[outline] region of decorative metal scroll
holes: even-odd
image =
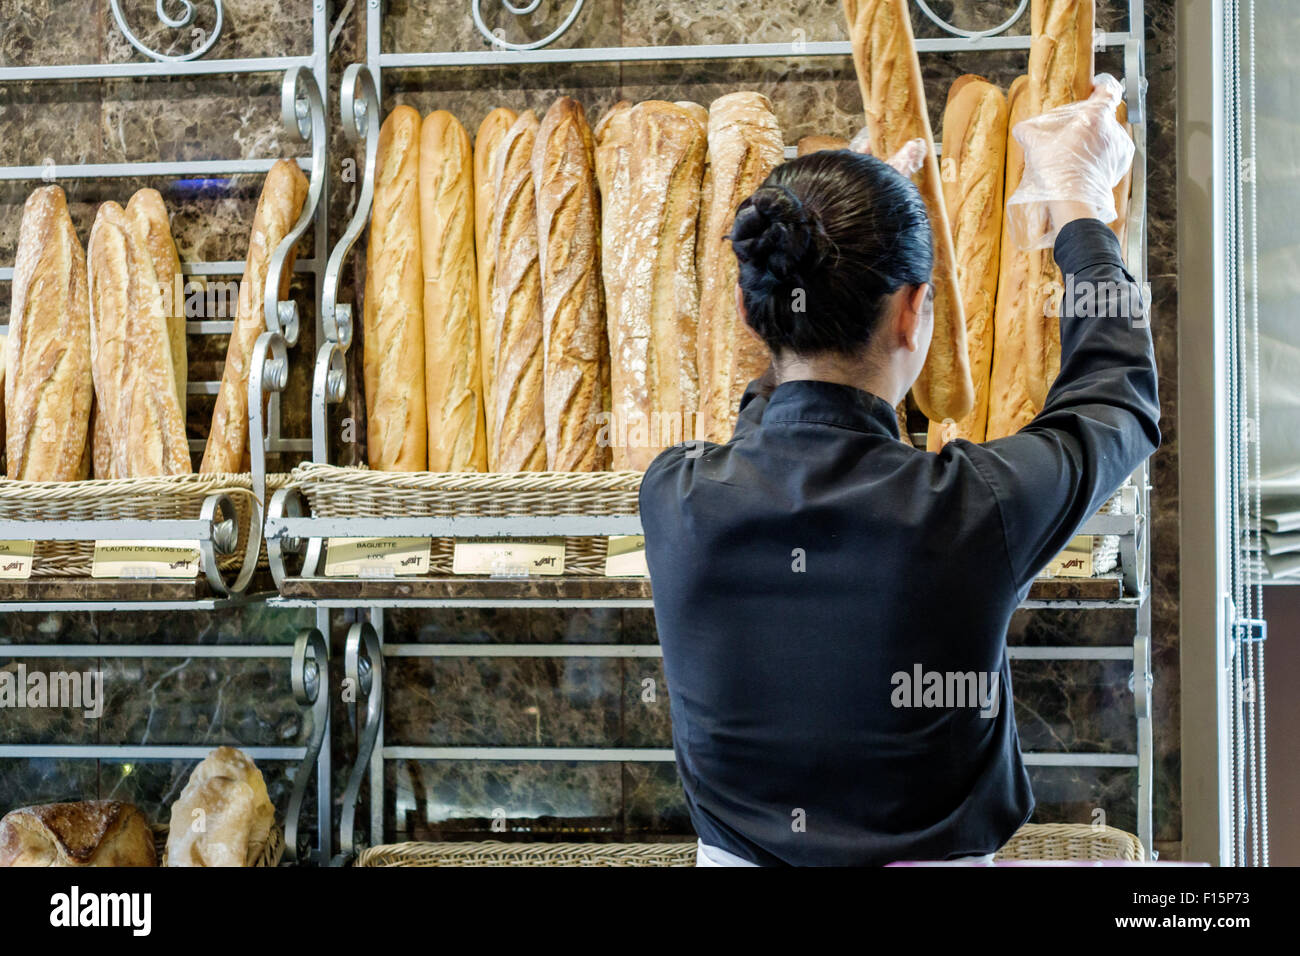
[[[118,28],[134,48],[146,56],[161,62],[181,62],[200,58],[211,49],[220,34],[224,20],[222,0],[213,0],[215,11],[215,23],[210,32],[199,46],[187,53],[178,55],[164,54],[145,45],[133,32],[127,24],[119,0],[110,0],[111,11]],[[173,5],[179,5],[182,14],[174,17],[168,14],[165,8],[168,0],[156,0],[156,15],[161,23],[172,29],[182,29],[193,23],[195,15],[195,4],[190,0],[169,0]]]
[[[1020,20],[1029,5],[1030,0],[1022,0],[1014,13],[1003,23],[990,29],[979,31],[973,31],[958,27],[945,20],[936,14],[925,0],[914,0],[917,7],[934,23],[942,29],[953,35],[972,39],[995,36],[1004,32]]]
[[[471,12],[475,26],[484,38],[492,45],[509,50],[520,51],[541,49],[549,45],[565,33],[575,21],[583,8],[585,0],[574,0],[574,5],[560,25],[552,32],[541,39],[527,43],[518,43],[506,40],[499,31],[495,32],[489,29],[483,19],[481,9],[481,0],[471,0]],[[537,11],[542,0],[531,0],[523,5],[517,5],[508,0],[501,0],[505,10],[516,17],[529,15]]]

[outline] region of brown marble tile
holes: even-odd
[[[218,37],[203,59],[311,55],[312,0],[223,0],[223,20]],[[205,43],[216,25],[215,4],[210,0],[194,0],[194,20],[184,28],[171,28],[158,19],[153,0],[123,0],[121,5],[127,24],[140,42],[151,50],[170,56],[184,55]],[[110,16],[107,20],[105,60],[115,62],[146,59],[129,42]]]
[[[383,27],[383,52],[424,52],[489,49],[488,43],[473,24],[468,5],[457,0],[395,0],[389,5]],[[532,43],[549,35],[563,20],[571,8],[569,0],[542,0],[536,12],[521,17],[512,15],[500,5],[483,3],[483,18],[486,26],[507,42]],[[610,4],[595,4],[588,2],[565,34],[553,43],[555,48],[606,46],[618,45],[619,16],[616,8],[611,15]]]
[[[1132,695],[1126,686],[1132,663],[1121,661],[1012,661],[1012,680],[1021,750],[1039,752],[1135,752],[1136,730]]]
[[[636,748],[672,748],[672,736],[669,689],[663,673],[662,659],[656,658],[627,658],[622,661],[623,672],[622,693],[622,746]]]
[[[95,761],[42,758],[0,760],[0,815],[21,807],[56,802],[70,802],[98,798],[98,769]]]
[[[1029,774],[1036,804],[1031,823],[1092,823],[1096,821],[1136,834],[1137,830],[1136,803],[1136,772],[1130,769],[1120,768],[1105,768],[1029,767]]]
[[[108,713],[109,708],[101,693],[107,694],[108,682],[97,659],[35,658],[7,658],[0,649],[0,674],[6,674],[5,683],[21,694],[22,708],[17,700],[0,710],[0,740],[7,744],[91,744],[96,742],[101,719],[95,713]]]
[[[675,839],[695,839],[684,797],[674,763],[641,763],[627,763],[622,765],[625,829],[626,838],[634,840]]]
[[[108,7],[108,2],[79,0],[0,0],[0,66],[19,66],[60,65],[100,61]]]

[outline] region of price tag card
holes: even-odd
[[[427,538],[328,538],[324,575],[372,578],[384,578],[409,575],[421,575],[429,572],[431,539]]]
[[[643,535],[627,535],[625,536],[610,536],[607,540],[607,554],[604,572],[606,577],[648,577],[648,570],[645,557],[645,541]]]
[[[31,575],[33,563],[34,547],[34,541],[0,541],[0,579],[17,580],[28,579]]]
[[[457,539],[454,544],[453,573],[460,575],[485,575],[497,577],[556,576],[564,574],[565,558],[565,543],[562,537],[513,539],[479,538]]]
[[[1093,564],[1093,535],[1078,535],[1050,562],[1044,573],[1052,577],[1092,577],[1094,569]]]
[[[96,541],[91,572],[93,578],[165,578],[178,579],[195,577],[199,570],[199,548],[197,542],[180,540],[146,540],[142,541]]]

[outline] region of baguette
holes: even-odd
[[[370,468],[381,471],[421,471],[427,469],[428,412],[426,402],[422,263],[418,190],[421,116],[413,107],[402,105],[393,108],[381,127],[376,164],[375,189],[368,248],[365,287],[363,373],[368,423],[367,446]]]
[[[537,134],[531,161],[536,201],[543,316],[543,393],[548,471],[603,471],[608,461],[608,441],[601,439],[605,389],[608,378],[608,349],[602,303],[600,259],[600,207],[594,169],[594,139],[580,103],[562,96],[547,110]]]
[[[240,284],[236,316],[228,347],[225,364],[200,471],[204,473],[226,473],[240,471],[249,451],[248,390],[251,357],[259,335],[265,330],[264,297],[271,258],[277,246],[292,229],[302,211],[308,192],[308,181],[294,160],[280,159],[268,171],[257,206],[250,234],[245,268]],[[287,297],[295,251],[290,250],[278,289],[281,298]]]
[[[946,429],[943,423],[930,423],[927,448],[937,452],[945,441],[956,437],[980,443],[985,439],[988,410],[988,395],[994,344],[993,322],[999,270],[1008,115],[1007,99],[997,87],[978,77],[962,77],[954,84],[945,109],[941,171],[946,207],[950,214],[966,331],[969,364],[976,402],[971,412]]]
[[[965,325],[954,250],[927,108],[924,87],[906,0],[842,0],[848,21],[854,61],[865,109],[869,139],[874,156],[891,157],[909,141],[923,137],[928,147],[925,162],[915,181],[929,213],[934,245],[933,294],[933,334],[926,361],[912,391],[918,405],[930,420],[960,419],[974,408],[974,390],[968,363]]]
[[[1118,217],[1109,225],[1120,241],[1121,249],[1126,245],[1127,227],[1132,181],[1133,168],[1131,164],[1114,190],[1114,200]],[[1127,105],[1121,101],[1117,109],[1117,119],[1133,140],[1133,125],[1127,122]]]
[[[744,324],[736,304],[738,264],[728,239],[738,205],[755,191],[785,156],[782,134],[767,97],[755,92],[737,92],[720,97],[710,105],[708,137],[708,204],[701,236],[705,246],[700,256],[700,304],[696,354],[699,379],[699,423],[704,441],[726,443],[734,430],[741,396],[749,381],[759,376],[770,360],[766,347]]]
[[[160,193],[153,189],[141,189],[132,195],[126,207],[126,213],[143,231],[147,250],[151,258],[167,321],[167,330],[178,405],[184,421],[187,404],[187,390],[188,367],[184,299],[184,281],[166,207]]]
[[[7,477],[32,481],[73,481],[82,473],[93,388],[90,367],[90,324],[86,257],[73,226],[62,189],[52,185],[34,190],[24,204],[12,282],[12,295],[4,388],[7,465]]]
[[[493,380],[493,468],[499,472],[545,471],[547,460],[543,406],[543,363],[541,294],[536,206],[531,161],[539,123],[531,110],[524,111],[510,128],[495,156],[493,170],[495,202],[491,242],[496,252],[493,286],[493,328],[496,339]]]
[[[487,468],[495,470],[493,459],[494,443],[492,437],[493,382],[496,336],[493,326],[492,291],[495,268],[495,248],[491,243],[495,237],[492,226],[495,197],[492,171],[497,149],[518,116],[513,110],[497,108],[491,111],[478,127],[474,145],[475,245],[477,261],[478,310],[482,396],[485,413],[485,429]]]
[[[425,382],[428,434],[428,470],[436,472],[487,471],[481,374],[474,230],[475,224],[472,150],[466,130],[450,112],[436,111],[425,118],[421,131],[419,176],[420,228],[424,289]]]
[[[797,145],[797,156],[801,157],[815,152],[827,150],[839,150],[849,148],[849,141],[841,138],[827,135],[814,134],[799,138]]]
[[[3,400],[8,339],[7,333],[0,333],[0,467],[3,467],[4,440],[5,436],[4,413],[4,404]]]
[[[99,208],[88,242],[91,359],[97,409],[96,423],[108,445],[108,476],[115,479],[192,473],[184,420],[176,396],[167,318],[143,225],[115,202],[105,202]]]

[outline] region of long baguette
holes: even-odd
[[[100,205],[88,242],[91,358],[97,405],[96,421],[108,443],[109,478],[130,478],[192,473],[183,415],[176,397],[166,310],[147,241],[144,223],[132,217],[114,201]]]
[[[240,472],[248,450],[248,385],[251,357],[258,337],[265,328],[263,298],[271,257],[275,249],[293,227],[302,210],[308,191],[308,181],[295,161],[280,159],[268,171],[253,219],[244,271],[240,284],[236,318],[228,347],[225,364],[200,471],[204,473]],[[290,272],[295,254],[292,250],[287,258],[279,292],[281,297],[288,296]]]
[[[487,471],[481,373],[474,232],[474,200],[472,154],[468,134],[456,118],[447,111],[435,111],[425,118],[421,131],[419,176],[420,226],[424,289],[425,382],[428,431],[428,470],[438,472]]]
[[[493,284],[493,327],[496,337],[493,398],[493,469],[500,472],[543,471],[547,464],[543,400],[543,365],[541,297],[536,206],[531,160],[538,129],[537,117],[529,110],[522,113],[509,130],[495,157],[493,172],[496,201],[492,229],[495,252],[495,276]]]
[[[960,438],[982,443],[986,435],[989,386],[994,345],[993,323],[999,270],[1008,113],[1006,98],[998,88],[980,77],[960,77],[950,92],[944,116],[942,176],[946,207],[950,213],[966,331],[969,365],[975,393],[975,405],[970,413],[948,426],[931,421],[927,448],[937,452],[945,441]]]
[[[167,321],[167,330],[178,405],[184,418],[187,401],[186,393],[188,370],[184,300],[184,280],[167,210],[161,195],[156,189],[140,189],[130,197],[126,207],[127,216],[137,223],[144,233],[146,247],[150,255],[161,296]]]
[[[971,412],[975,400],[968,360],[965,325],[951,232],[929,119],[923,83],[906,0],[843,0],[873,154],[890,157],[909,141],[922,137],[929,146],[924,164],[915,180],[929,212],[935,253],[933,275],[934,330],[927,359],[912,391],[918,405],[930,420],[959,419]]]
[[[850,141],[837,137],[819,134],[812,134],[800,138],[797,143],[797,156],[801,157],[818,151],[847,149]]]
[[[71,221],[62,188],[47,185],[32,192],[24,205],[14,269],[4,387],[7,466],[7,477],[33,481],[69,481],[82,475],[93,389],[90,368],[90,327],[86,256]]]
[[[602,415],[608,375],[608,348],[602,303],[600,259],[600,206],[594,168],[594,139],[580,102],[562,96],[547,110],[537,134],[531,163],[536,197],[539,258],[543,310],[544,384],[543,398],[548,469],[552,471],[599,471],[608,463],[608,440],[602,440]]]
[[[410,106],[396,106],[382,124],[378,147],[374,202],[371,218],[365,286],[364,333],[364,382],[367,412],[367,446],[370,468],[382,471],[421,471],[427,469],[427,414],[424,365],[423,283],[418,191],[420,114]]]
[[[487,467],[495,471],[493,459],[495,444],[492,437],[493,381],[497,335],[493,326],[492,292],[495,272],[495,234],[492,229],[495,196],[492,172],[496,153],[506,134],[518,116],[513,110],[499,107],[490,111],[478,128],[474,143],[475,243],[477,262],[478,309],[482,395],[485,412]]]
[[[1124,176],[1116,186],[1113,193],[1118,217],[1109,225],[1120,241],[1121,248],[1125,247],[1126,242],[1133,169],[1131,164]],[[1132,140],[1134,132],[1133,127],[1127,120],[1128,113],[1126,104],[1121,102],[1117,109],[1117,118]]]

